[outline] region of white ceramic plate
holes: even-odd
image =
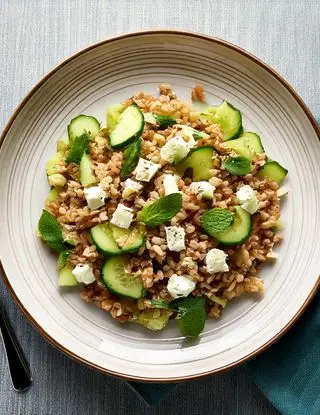
[[[158,31],[126,35],[99,43],[75,55],[61,64],[40,81],[18,108],[3,133],[0,152],[0,214],[2,274],[9,289],[27,317],[48,340],[70,356],[102,371],[127,378],[154,381],[175,381],[197,377],[232,367],[266,347],[282,334],[302,312],[318,286],[320,224],[319,219],[319,202],[320,152],[317,126],[310,113],[291,87],[270,68],[242,50],[223,41],[199,35],[181,32]],[[219,321],[208,321],[204,331],[195,345],[185,347],[174,325],[160,333],[148,332],[136,325],[119,325],[106,313],[81,301],[77,292],[60,292],[57,287],[56,260],[34,235],[48,189],[45,174],[45,162],[54,152],[57,139],[66,134],[66,127],[71,118],[81,113],[94,115],[105,123],[106,106],[116,103],[140,90],[155,93],[159,82],[170,82],[180,97],[190,98],[190,88],[199,82],[204,85],[209,103],[215,104],[225,98],[241,110],[246,128],[257,132],[262,136],[266,151],[290,170],[287,185],[290,194],[283,206],[283,220],[286,225],[284,242],[276,249],[280,259],[273,265],[263,267],[262,276],[265,280],[266,293],[261,301],[252,296],[232,301]]]

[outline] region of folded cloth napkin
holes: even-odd
[[[320,415],[320,293],[318,293],[304,314],[289,332],[282,337],[279,341],[265,352],[243,365],[240,369],[245,371],[248,375],[257,385],[274,406],[286,415]],[[161,401],[174,385],[170,384],[150,384],[131,382],[129,384],[148,405],[155,405]]]
[[[286,415],[320,415],[320,293],[318,293],[308,309],[291,330],[265,352],[245,364],[241,367],[258,386],[274,406]],[[130,382],[129,384],[148,405],[155,405],[161,401],[174,385],[170,384],[154,384]]]

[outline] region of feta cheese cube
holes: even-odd
[[[214,248],[214,249],[209,250],[206,255],[206,263],[208,272],[210,273],[225,272],[229,271],[229,268],[227,263],[226,262],[227,254],[223,251],[219,249]]]
[[[122,197],[125,199],[129,197],[131,195],[140,191],[143,187],[141,184],[129,178],[125,181],[124,185],[124,189],[122,193]]]
[[[243,185],[236,193],[237,199],[238,199],[242,208],[251,214],[253,214],[258,211],[259,208],[259,204],[256,196],[256,192],[252,187],[248,185]]]
[[[117,207],[115,212],[113,214],[112,218],[110,222],[118,227],[128,229],[133,219],[133,210],[120,203]]]
[[[72,271],[72,273],[75,277],[79,283],[89,284],[95,281],[95,277],[93,271],[92,265],[87,263],[85,264],[78,264]]]
[[[177,185],[177,183],[180,177],[177,175],[165,174],[164,181],[163,179],[163,184],[166,196],[173,193],[179,193],[179,189]]]
[[[140,158],[137,166],[134,172],[137,180],[142,181],[149,182],[159,169],[161,165],[152,162],[148,160],[141,158]]]
[[[187,297],[195,288],[196,287],[196,283],[187,276],[173,274],[169,279],[167,286],[168,291],[174,299],[176,298],[183,297]]]
[[[171,251],[179,252],[184,249],[185,249],[185,232],[184,228],[176,226],[168,226],[170,227],[165,227],[166,236],[168,248]]]
[[[200,182],[195,182],[191,183],[190,188],[191,191],[202,196],[203,199],[207,199],[211,200],[213,199],[213,195],[215,188],[213,185],[206,181],[198,181]]]
[[[87,201],[88,207],[92,210],[93,210],[97,209],[105,204],[106,192],[99,186],[93,186],[84,189],[84,194]]]
[[[183,138],[179,136],[176,136],[172,138],[161,148],[160,153],[160,155],[162,159],[167,161],[170,163],[176,164],[177,163],[187,156],[190,150],[190,146]]]

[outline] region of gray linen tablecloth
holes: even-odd
[[[320,114],[319,88],[320,84],[320,4],[319,0],[226,0],[222,1],[196,0],[86,0],[0,0],[0,69],[0,95],[1,99],[0,124],[1,130],[17,104],[42,75],[68,55],[92,43],[120,33],[151,28],[173,28],[190,30],[218,36],[242,46],[274,67],[287,78],[300,94],[314,114]],[[0,415],[84,415],[88,414],[121,415],[132,413],[137,414],[164,414],[274,415],[278,413],[252,383],[238,370],[197,382],[181,384],[156,408],[147,408],[128,387],[123,381],[107,377],[86,368],[72,361],[46,343],[41,337],[26,321],[9,296],[2,282],[0,282],[0,298],[8,312],[9,316],[32,369],[34,380],[32,388],[25,394],[16,394],[12,389],[3,349],[0,347]]]

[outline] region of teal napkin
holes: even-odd
[[[320,293],[318,293],[304,314],[289,332],[265,352],[241,366],[240,370],[244,370],[247,374],[258,386],[273,405],[285,415],[320,415]],[[160,402],[172,388],[175,384],[151,384],[131,382],[129,384],[148,405],[154,405]]]
[[[320,415],[320,293],[318,293],[309,308],[290,331],[274,345],[265,352],[250,361],[242,367],[253,381],[255,382],[272,404],[284,414],[289,415]]]

